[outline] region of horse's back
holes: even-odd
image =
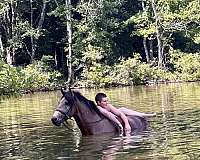
[[[146,119],[146,118],[141,117],[137,116],[129,115],[127,117],[130,125],[131,127],[132,132],[144,131],[148,129],[149,124],[147,120]],[[95,130],[98,131],[98,134],[103,133],[114,132],[118,132],[119,130],[117,129],[117,125],[116,125],[111,121],[106,118],[104,118],[99,124],[99,125],[95,127]],[[121,119],[118,118],[119,122],[120,120],[122,124],[123,123]],[[95,134],[97,134],[96,132]]]
[[[102,119],[102,120],[95,124],[91,124],[90,129],[89,128],[90,132],[90,133],[85,134],[87,135],[96,135],[104,133],[109,133],[113,132],[117,133],[119,130],[115,124],[111,121],[105,117],[105,118]],[[132,130],[132,132],[138,132],[147,130],[148,127],[148,123],[146,119],[142,117],[136,116],[129,116],[131,115],[127,116]],[[122,119],[119,119],[122,123],[124,123],[120,120]]]
[[[91,130],[92,135],[95,135],[105,133],[117,132],[117,127],[112,123],[114,122],[112,122],[106,118],[104,118],[99,122],[97,122],[99,123],[94,125],[90,128]]]
[[[129,123],[131,127],[132,131],[139,130],[140,131],[147,130],[149,124],[146,119],[147,118],[143,118],[143,117],[129,115],[128,117],[127,115],[129,122]]]

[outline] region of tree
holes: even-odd
[[[158,66],[161,68],[165,68],[167,60],[167,55],[168,53],[167,48],[172,45],[173,35],[177,32],[181,32],[187,36],[190,34],[190,38],[194,38],[198,39],[198,34],[199,28],[194,27],[199,25],[199,20],[198,12],[199,8],[199,4],[198,0],[185,1],[175,0],[170,0],[166,1],[162,0],[147,0],[142,2],[144,7],[138,14],[134,15],[128,19],[125,23],[127,25],[134,24],[138,30],[132,32],[136,34],[145,38],[146,36],[152,42],[151,40],[156,38],[157,44],[157,48]],[[192,23],[197,25],[192,26]],[[152,47],[149,48],[152,50]],[[151,42],[149,46],[151,46]]]
[[[25,51],[31,56],[29,57],[34,57],[35,53],[35,42],[33,45],[33,40],[38,38],[41,34],[40,29],[40,27],[39,27],[35,29],[33,26],[32,10],[31,13],[31,19],[29,24],[29,22],[27,17],[26,17],[28,10],[27,11],[28,5],[22,1],[13,0],[9,0],[2,3],[1,4],[0,20],[1,22],[0,27],[1,29],[2,41],[4,49],[4,57],[6,57],[6,60],[8,64],[14,64],[16,63],[15,58],[16,58],[16,54],[23,50],[27,50]],[[41,26],[44,14],[42,14],[39,25]],[[31,38],[31,45],[27,41],[28,38]],[[31,53],[29,50],[29,46],[31,46],[31,51]],[[32,7],[32,0],[31,2],[31,9]]]
[[[153,11],[155,19],[155,23],[156,35],[157,39],[158,55],[158,67],[163,68],[165,64],[164,63],[164,57],[163,53],[164,55],[163,51],[164,51],[161,32],[162,29],[160,23],[161,23],[160,21],[160,17],[158,15],[157,6],[155,2],[155,0],[151,0],[152,6]]]
[[[3,58],[3,54],[4,50],[2,40],[2,36],[0,34],[0,58]]]
[[[32,29],[33,27],[33,31],[37,31],[35,32],[37,33],[33,32],[30,34],[31,44],[31,61],[33,61],[35,57],[35,53],[37,48],[37,40],[41,34],[43,32],[41,32],[45,17],[46,13],[46,7],[48,2],[47,0],[43,0],[42,2],[43,6],[41,12],[39,20],[35,28],[35,30],[33,24],[36,24],[37,21],[35,20],[34,22],[33,16],[34,12],[33,7],[33,0],[30,0],[30,25]],[[38,33],[38,37],[37,35]]]
[[[67,36],[68,42],[68,54],[67,58],[68,62],[67,60],[68,70],[68,83],[71,83],[72,81],[72,28],[71,24],[72,26],[71,11],[71,0],[65,0],[65,4],[67,9],[67,13],[66,18],[67,16],[66,20],[67,18],[67,34],[68,38]]]
[[[147,44],[147,37],[144,36],[143,39],[143,44],[145,52],[147,63],[151,62],[150,61],[150,58],[148,49]],[[147,15],[146,16],[147,12],[146,10],[144,1],[142,0],[142,9],[146,17]]]

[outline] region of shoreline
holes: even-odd
[[[48,92],[60,90],[63,87],[68,88],[69,86],[70,85],[63,84],[63,85],[52,87],[44,87],[37,89],[29,90],[31,89],[23,90],[22,90],[18,92],[14,91],[15,92],[6,92],[6,94],[4,93],[5,94],[0,94],[0,97],[7,96],[17,95],[32,94],[38,92]],[[200,82],[200,80],[196,81],[188,81],[174,80],[176,81],[172,80],[153,80],[149,81],[146,81],[146,83],[142,84],[139,85],[148,86],[154,86],[162,84],[167,84],[184,83],[189,83]],[[99,87],[95,86],[93,87],[77,86],[72,86],[69,88],[75,89],[79,89],[86,88],[90,89],[95,88],[112,88],[134,86],[139,86],[137,85],[125,85],[119,84],[117,85],[113,85],[105,87]]]

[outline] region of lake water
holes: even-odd
[[[50,119],[55,108],[61,96],[60,92],[51,92],[30,94],[19,97],[1,98],[0,103],[0,159],[4,160],[8,160],[12,159],[17,160],[57,160],[71,159],[90,160],[102,159],[103,160],[150,160],[169,160],[196,160],[200,159],[200,83],[184,83],[182,84],[175,84],[152,86],[141,86],[105,89],[80,89],[81,93],[88,98],[94,100],[94,97],[97,92],[106,92],[109,97],[112,104],[118,107],[123,106],[135,110],[143,112],[157,112],[157,116],[149,119],[150,123],[150,130],[137,135],[133,135],[121,137],[111,134],[83,137],[76,126],[73,121],[69,122],[73,131],[67,129],[63,127],[56,127],[52,125]]]

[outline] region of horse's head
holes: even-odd
[[[92,126],[96,126],[96,124],[102,120],[102,115],[94,102],[90,100],[85,97],[79,92],[68,90],[70,91],[66,91],[62,89],[61,88],[62,95],[63,95],[57,107],[56,108],[52,118],[51,119],[52,123],[57,126],[59,126],[62,124],[66,125],[65,124],[65,121],[73,116],[77,124],[83,135],[85,135],[92,134],[93,130],[91,127]]]
[[[57,106],[55,111],[51,119],[52,123],[57,126],[60,126],[63,122],[71,117],[72,117],[76,110],[75,103],[76,103],[76,99],[75,92],[74,92],[70,90],[71,91],[66,91],[63,89],[61,89],[61,92],[63,96],[62,97],[60,101],[59,102],[58,106]]]

